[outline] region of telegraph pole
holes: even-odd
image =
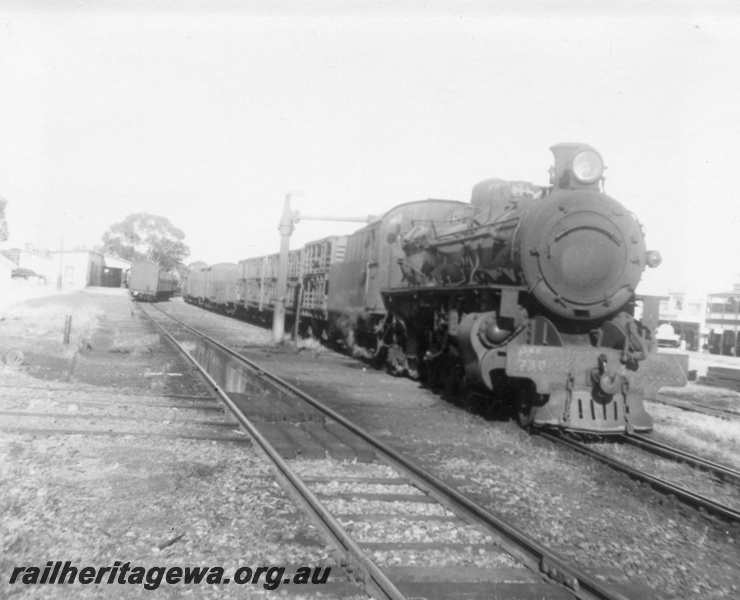
[[[57,283],[56,290],[61,291],[63,287],[63,264],[64,246],[65,230],[63,222],[60,247],[59,258],[60,265],[59,266],[59,273],[57,279]]]

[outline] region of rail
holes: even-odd
[[[385,461],[399,471],[418,487],[453,512],[488,528],[504,538],[503,548],[519,558],[532,569],[547,575],[550,579],[565,586],[579,599],[628,600],[627,596],[609,587],[548,549],[516,527],[493,514],[435,476],[377,439],[340,414],[276,375],[265,370],[260,366],[209,336],[169,314],[158,307],[153,307],[160,312],[178,323],[196,336],[206,341],[253,371],[259,378],[295,395],[349,430],[369,444]],[[301,494],[320,504],[311,493],[292,473],[288,477],[289,467],[272,449],[267,455],[278,459],[287,480],[294,486],[304,488]],[[341,525],[327,513],[324,518],[335,528],[343,546],[353,548],[354,541],[347,540],[341,532]],[[224,400],[233,412],[239,410],[215,382],[208,376],[209,383]],[[239,418],[251,435],[254,430],[256,442],[269,446],[266,441],[246,419]],[[373,571],[372,578],[383,582],[382,571],[378,574]],[[194,358],[187,353],[188,358],[202,371]],[[325,511],[316,509],[317,513],[324,515]],[[174,338],[165,332],[168,338],[175,342]]]
[[[642,435],[636,434],[619,436],[619,440],[649,452],[678,462],[682,462],[690,465],[695,468],[703,470],[711,473],[717,477],[726,481],[740,482],[740,471],[731,468],[668,445],[661,443]]]
[[[595,459],[636,480],[647,484],[662,493],[671,494],[690,505],[734,522],[740,523],[740,511],[701,495],[639,470],[589,447],[566,436],[541,431],[537,431],[537,435],[557,444],[566,446],[580,453]]]
[[[196,367],[199,373],[234,415],[242,426],[265,453],[276,467],[283,479],[311,511],[316,519],[323,523],[340,549],[355,561],[360,570],[366,574],[365,583],[375,591],[376,597],[388,598],[390,600],[405,600],[405,597],[375,563],[367,556],[336,519],[323,505],[315,495],[306,485],[290,468],[284,460],[250,421],[243,414],[229,397],[197,361],[177,340],[149,315],[143,311],[162,335],[185,357]],[[180,321],[177,322],[196,333],[196,331]]]

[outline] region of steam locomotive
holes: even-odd
[[[658,354],[653,333],[635,318],[636,287],[645,268],[660,265],[660,253],[646,250],[644,229],[633,214],[603,192],[604,161],[595,149],[585,144],[565,143],[550,147],[554,155],[549,187],[490,178],[474,186],[470,203],[432,199],[401,204],[351,235],[320,239],[290,253],[286,314],[298,320],[298,325],[341,338],[351,347],[369,353],[392,372],[419,379],[476,404],[513,406],[521,424],[597,433],[652,430],[653,423],[642,402],[655,396],[660,387],[685,385],[685,374],[673,356]],[[262,316],[273,309],[276,301],[277,255],[243,260],[237,265],[202,266],[192,270],[183,289],[186,301],[236,314]]]

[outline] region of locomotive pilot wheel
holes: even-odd
[[[517,419],[521,427],[527,428],[533,425],[535,417],[535,408],[531,400],[524,397],[524,394],[519,394],[517,406]]]

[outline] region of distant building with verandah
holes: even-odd
[[[732,356],[740,356],[740,312],[740,276],[736,276],[738,280],[730,291],[708,294],[707,301],[706,326],[709,330],[708,347],[710,353]]]

